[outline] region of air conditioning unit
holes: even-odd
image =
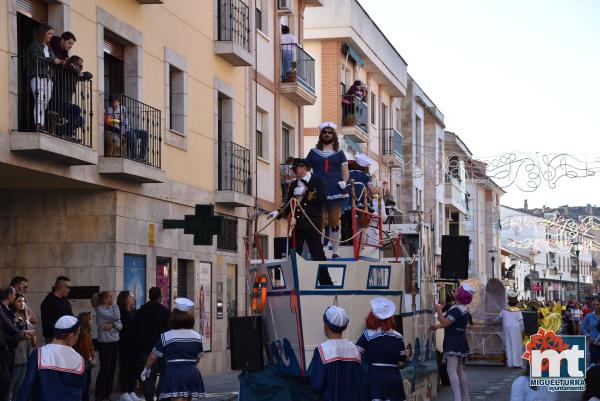
[[[277,0],[278,8],[278,12],[281,14],[291,14],[293,11],[293,1],[295,0]]]

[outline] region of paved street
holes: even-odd
[[[521,374],[521,370],[494,366],[466,366],[469,383],[471,399],[473,401],[481,400],[498,401],[509,401],[512,381]],[[211,393],[207,399],[214,401],[229,401],[237,399],[236,395],[238,382],[237,379],[238,372],[227,372],[227,373],[205,377],[205,381],[207,393]],[[452,393],[449,386],[443,386],[439,388],[437,401],[453,401]],[[560,393],[558,397],[559,401],[577,401],[581,400],[581,393]]]

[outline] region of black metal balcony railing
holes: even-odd
[[[368,111],[367,104],[358,97],[354,95],[342,95],[342,110],[343,126],[355,126],[367,133]]]
[[[126,158],[160,168],[161,164],[161,110],[157,109],[125,95],[122,95],[108,101],[105,108],[105,157],[119,157]]]
[[[219,190],[229,190],[244,194],[251,194],[250,165],[250,150],[232,142],[219,142],[218,167],[219,174],[218,184]]]
[[[403,158],[403,137],[396,129],[392,128],[382,129],[382,155],[389,155],[396,156],[399,158]]]
[[[218,41],[232,41],[242,47],[249,52],[250,50],[250,18],[249,7],[240,0],[218,0]]]
[[[281,82],[297,82],[313,93],[315,93],[315,61],[302,47],[297,44],[281,44]]]
[[[92,89],[91,75],[78,73],[60,64],[56,64],[43,58],[38,58],[33,66],[23,64],[26,60],[20,59],[23,71],[27,71],[20,85],[18,110],[19,114],[19,132],[41,132],[90,147],[92,146],[92,126],[93,122]]]

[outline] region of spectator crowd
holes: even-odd
[[[19,276],[12,278],[9,286],[0,289],[0,401],[17,400],[21,401],[54,399],[36,393],[44,384],[44,375],[38,362],[50,356],[51,352],[58,352],[60,360],[81,360],[81,369],[74,385],[79,392],[71,398],[59,394],[57,399],[89,400],[89,387],[92,380],[92,369],[99,364],[95,388],[95,401],[109,400],[115,383],[115,372],[118,372],[118,382],[121,392],[120,401],[142,401],[136,393],[139,378],[155,346],[173,324],[170,320],[171,312],[161,304],[162,294],[160,288],[154,287],[148,291],[149,301],[136,310],[134,295],[128,290],[119,292],[115,304],[112,292],[104,291],[93,295],[90,301],[94,314],[88,311],[74,317],[69,296],[71,285],[70,279],[64,276],[57,277],[53,287],[40,304],[40,319],[27,302],[29,284],[27,278]],[[163,370],[165,366],[160,360],[149,368],[140,387],[146,401],[152,401],[158,394],[156,384],[158,372]],[[193,328],[193,318],[189,306],[186,317],[188,329]],[[43,339],[36,337],[40,331]],[[31,365],[34,355],[36,364]],[[60,372],[70,370],[65,367]]]

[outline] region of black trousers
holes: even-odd
[[[137,357],[132,345],[119,344],[119,381],[122,394],[123,393],[130,393],[134,391],[137,378],[137,371],[136,369]]]
[[[114,384],[114,379],[118,356],[119,347],[118,346],[118,342],[104,343],[97,343],[100,365],[100,369],[97,376],[95,395],[96,401],[109,400]]]
[[[303,250],[304,243],[306,242],[310,252],[313,261],[323,261],[327,260],[325,254],[323,250],[323,246],[321,240],[321,235],[315,231],[312,227],[306,228],[301,228],[295,227],[295,248],[297,253],[301,255]]]
[[[323,250],[323,245],[321,241],[321,235],[315,231],[312,227],[308,228],[296,228],[295,230],[296,252],[301,255],[303,251],[304,242],[306,242],[310,252],[313,261],[326,261],[327,259]],[[334,285],[327,269],[328,268],[320,267],[318,273],[318,280],[320,285]]]
[[[160,360],[152,366],[151,371],[149,376],[146,380],[142,382],[144,397],[146,401],[154,401],[154,397],[156,393],[156,382],[158,374],[162,359],[158,359]],[[149,354],[143,354],[139,356],[139,360],[138,365],[143,368],[148,358]]]

